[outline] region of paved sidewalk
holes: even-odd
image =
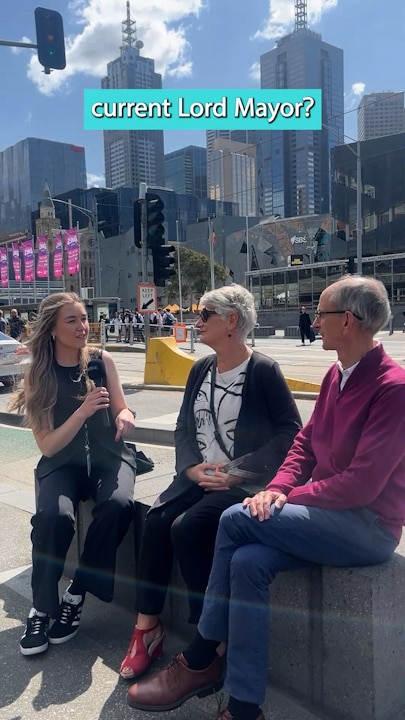
[[[81,628],[77,637],[66,645],[54,646],[44,655],[28,658],[20,654],[18,644],[30,605],[30,566],[31,562],[30,517],[34,508],[33,469],[40,455],[30,431],[0,425],[0,440],[2,452],[2,471],[0,475],[0,670],[0,720],[74,720],[149,720],[155,716],[128,708],[125,698],[127,685],[119,678],[118,669],[127,647],[134,620],[133,614],[112,604],[106,605],[91,596],[86,600]],[[137,425],[146,435],[157,429],[172,432],[183,395],[179,392],[138,390],[130,387],[137,375],[141,378],[144,355],[123,352],[116,355],[120,376],[128,385],[125,391],[129,406],[138,411]],[[258,347],[278,359],[283,370],[293,366],[304,380],[311,373],[321,375],[334,360],[334,354],[323,352],[320,346],[303,348],[297,346],[295,341],[277,341],[272,344]],[[143,445],[139,446],[155,460],[155,471],[140,477],[136,484],[136,498],[149,504],[170,480],[174,467],[174,448],[157,445]],[[330,720],[324,716],[317,716],[281,693],[270,690],[263,708],[267,720]],[[217,700],[212,696],[203,700],[193,699],[177,710],[157,716],[160,720],[215,720],[217,714]],[[383,337],[385,348],[398,362],[403,363],[405,337],[399,333],[390,338]],[[165,648],[165,656],[155,667],[162,667],[184,644],[177,638],[169,635]],[[305,423],[313,407],[313,401],[297,401]],[[0,412],[5,412],[9,395],[0,388]],[[61,592],[68,582],[65,578],[61,584]],[[404,716],[392,720],[405,720]]]

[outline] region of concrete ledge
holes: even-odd
[[[278,574],[270,590],[271,624],[269,683],[301,701],[324,720],[391,720],[405,712],[405,654],[404,649],[405,629],[405,544],[403,542],[391,562],[379,566],[346,569],[314,566],[303,570]],[[118,551],[114,603],[133,611],[136,589],[135,577],[144,520],[150,503],[137,500],[133,524]],[[163,616],[166,628],[187,643],[193,633],[193,628],[187,624],[188,608],[184,583],[175,564]],[[71,548],[69,559],[71,570],[83,546],[84,536],[91,518],[91,506],[89,502],[80,506],[75,547]]]

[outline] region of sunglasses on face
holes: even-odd
[[[208,310],[207,308],[203,308],[199,314],[199,317],[203,323],[206,323],[208,320],[210,316],[216,314],[216,311],[212,310]]]

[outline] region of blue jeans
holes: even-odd
[[[260,705],[264,701],[267,678],[270,625],[269,598],[269,586],[277,572],[296,569],[312,564],[346,567],[371,565],[381,563],[390,559],[398,543],[395,537],[379,525],[375,514],[364,508],[342,511],[334,511],[286,503],[280,511],[272,505],[270,519],[261,522],[251,517],[249,509],[239,504],[230,507],[222,515],[217,536],[213,563],[198,629],[203,638],[228,642],[225,688],[230,695],[239,700]]]

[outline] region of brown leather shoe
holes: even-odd
[[[174,658],[167,668],[153,676],[145,679],[131,686],[127,694],[127,701],[130,706],[144,711],[164,711],[177,708],[192,696],[203,697],[212,693],[221,688],[223,684],[223,661],[218,657],[205,669],[196,671],[189,668],[182,652]]]
[[[214,720],[234,720],[234,719],[227,707],[217,716],[218,717]],[[258,715],[257,720],[265,720],[264,716],[262,712],[260,712],[259,717]]]

